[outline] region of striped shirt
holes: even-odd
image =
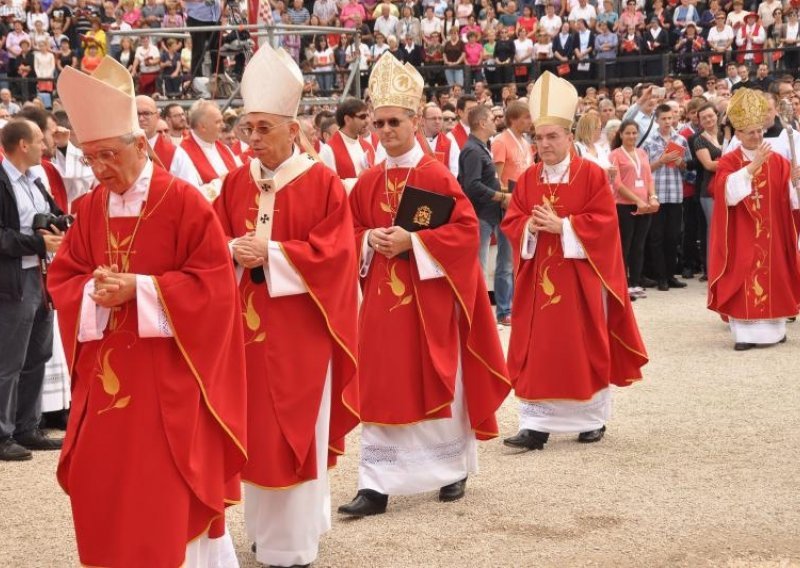
[[[683,181],[684,171],[677,167],[663,165],[652,172],[656,193],[660,203],[683,203]],[[666,140],[658,130],[654,130],[645,142],[643,147],[651,164],[659,159],[664,153],[669,142],[674,142],[681,145],[684,151],[683,160],[685,164],[692,160],[687,140],[673,129],[670,135]]]

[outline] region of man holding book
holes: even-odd
[[[477,219],[470,203],[447,168],[433,156],[425,155],[417,140],[418,114],[425,81],[412,66],[400,63],[388,52],[375,65],[369,78],[375,126],[388,158],[362,174],[350,195],[358,247],[364,299],[361,309],[359,335],[359,382],[362,431],[358,494],[352,502],[339,508],[340,513],[357,517],[385,513],[389,495],[402,495],[438,490],[440,501],[454,501],[464,496],[467,476],[477,469],[476,439],[490,439],[498,435],[495,413],[510,389],[500,344],[477,259],[479,240]]]

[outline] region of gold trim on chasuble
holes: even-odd
[[[753,264],[744,284],[746,319],[760,319],[750,317],[750,308],[757,312],[754,316],[762,315],[767,311],[769,296],[764,286],[771,290],[770,252],[772,232],[771,227],[772,216],[771,201],[760,192],[766,188],[770,173],[768,164],[763,164],[752,176],[751,185],[752,191],[744,200],[745,209],[753,220],[754,224],[754,235],[753,239],[754,253]],[[767,200],[767,208],[766,215],[762,200]]]

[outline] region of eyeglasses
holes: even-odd
[[[167,129],[159,129],[161,130],[156,130],[156,133],[159,134],[168,134],[169,130]]]
[[[452,122],[456,120],[455,117],[443,117],[443,121],[448,122]]]
[[[378,130],[383,129],[387,124],[391,128],[398,128],[402,124],[403,120],[396,118],[391,118],[387,120],[379,119],[373,121],[374,128]]]
[[[366,120],[369,118],[369,114],[367,113],[362,113],[353,115],[351,115],[355,118],[357,118],[361,120]]]
[[[241,125],[238,128],[240,133],[246,138],[250,138],[254,132],[261,136],[266,136],[269,132],[278,127],[291,122],[291,120],[287,120],[271,126],[258,125],[254,127],[251,126]]]
[[[92,168],[96,165],[103,164],[104,166],[117,161],[121,149],[119,150],[101,150],[95,155],[88,155],[84,154],[79,161],[85,166]]]
[[[138,111],[137,114],[140,117],[146,117],[148,118],[154,116],[158,114],[157,112],[149,111]]]

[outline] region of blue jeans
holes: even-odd
[[[463,86],[464,84],[464,73],[463,68],[459,67],[455,68],[449,67],[445,69],[445,75],[448,86],[456,84]]]
[[[497,254],[494,281],[494,294],[496,306],[496,312],[498,319],[511,315],[511,304],[513,293],[513,281],[512,250],[509,242],[505,236],[500,230],[499,224],[495,224],[479,219],[480,233],[479,259],[483,273],[487,272],[490,239],[492,234],[496,234],[497,244]]]

